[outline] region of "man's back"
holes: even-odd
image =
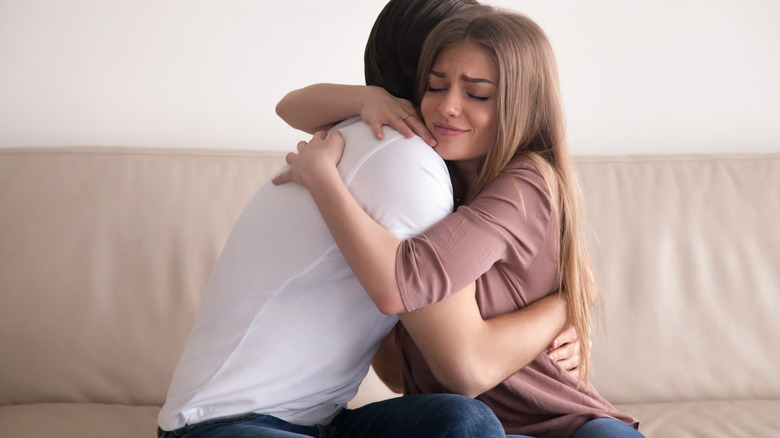
[[[295,184],[276,186],[266,183],[250,202],[232,229],[205,293],[198,316],[175,373],[158,423],[167,431],[213,418],[257,411],[300,424],[326,423],[354,396],[380,340],[398,320],[395,316],[382,315],[363,291],[337,247],[307,190]],[[407,139],[387,128],[385,140],[376,140],[367,124],[351,119],[338,126],[345,138],[347,147],[338,168],[351,193],[371,216],[400,239],[417,234],[451,212],[453,198],[446,168],[440,157],[419,138]]]

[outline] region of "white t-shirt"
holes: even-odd
[[[398,320],[396,316],[381,315],[360,285],[341,254],[308,191],[292,182],[277,187],[268,182],[258,191],[238,219],[226,243],[204,295],[195,323],[176,369],[157,423],[166,431],[215,418],[254,412],[276,416],[289,422],[306,425],[326,424],[354,397],[381,340]],[[401,239],[416,235],[452,212],[452,190],[447,169],[441,158],[419,138],[408,139],[386,127],[384,140],[377,140],[368,125],[355,118],[338,125],[347,143],[338,170],[357,202],[380,224]]]

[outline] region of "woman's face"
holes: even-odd
[[[496,117],[496,99],[499,76],[498,67],[490,53],[477,43],[465,42],[443,48],[434,62],[428,78],[427,87],[421,102],[421,114],[428,128],[437,140],[436,150],[443,159],[456,161],[480,159],[487,155],[492,139]]]

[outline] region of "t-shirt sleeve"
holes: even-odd
[[[446,165],[438,155],[420,139],[416,137],[411,139],[400,136],[367,155],[346,182],[350,191],[361,206],[375,221],[401,240],[417,235],[452,213],[453,205],[452,189]]]
[[[459,207],[457,211],[419,236],[404,241],[398,251],[396,261],[397,281],[406,310],[411,311],[442,300],[473,282],[498,262],[523,269],[531,264],[547,240],[552,212],[552,204],[550,193],[544,180],[532,167],[522,164],[512,164],[468,205]]]

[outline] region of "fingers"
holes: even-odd
[[[566,371],[571,371],[577,369],[579,366],[579,360],[574,357],[568,359],[556,361],[556,364],[561,368]]]
[[[413,114],[408,116],[405,120],[406,123],[415,134],[422,138],[425,142],[431,146],[435,146],[437,144],[435,139],[425,125],[424,122],[417,117]]]
[[[282,172],[271,180],[272,184],[276,185],[280,185],[293,180],[291,170],[287,170]],[[285,156],[286,163],[292,165],[297,157],[297,153],[291,152]],[[305,144],[307,143],[302,141],[298,143],[298,150],[300,151],[302,147],[301,143]]]
[[[571,343],[577,341],[577,335],[576,331],[573,326],[570,326],[563,331],[555,338],[551,347],[553,350],[565,344]]]
[[[407,138],[411,138],[416,135],[423,139],[429,146],[434,146],[438,143],[425,125],[424,122],[417,117],[416,113],[403,113],[402,115],[394,116],[387,124]],[[372,121],[370,125],[377,139],[384,139],[382,128],[385,124],[380,121]]]
[[[559,346],[548,353],[548,357],[564,370],[571,372],[578,369],[581,363],[580,344],[576,339],[574,341],[565,343]],[[564,336],[566,339],[568,336]]]
[[[271,180],[272,184],[276,185],[280,185],[290,181],[292,180],[291,174],[292,173],[288,170],[281,173],[275,177]]]
[[[297,156],[297,154],[292,152],[290,152],[285,156],[285,160],[287,164],[292,164]],[[301,150],[301,146],[299,142],[299,146],[298,150],[300,151]],[[305,142],[300,142],[303,143],[307,143]]]
[[[570,372],[578,369],[581,363],[579,351],[577,351],[570,354],[568,354],[557,356],[553,354],[547,354],[562,370]]]
[[[309,142],[305,141],[298,141],[296,148],[299,154],[307,147],[308,147],[309,143],[316,141],[322,141],[326,139],[328,135],[328,131],[318,131],[313,134],[312,138]],[[288,164],[292,164],[289,160],[291,155],[297,155],[293,153],[289,153],[286,158]],[[339,130],[334,132],[339,132]]]
[[[326,131],[316,131],[309,142],[301,141],[297,143],[297,152],[290,152],[285,155],[285,162],[290,166],[271,180],[274,185],[279,185],[292,181],[307,188],[308,180],[307,175],[311,175],[311,171],[329,162],[335,166],[340,159],[343,152],[344,140],[342,133],[336,129],[330,134]]]
[[[382,128],[383,124],[379,121],[372,121],[370,124],[372,130],[377,139],[381,139],[380,140],[384,138],[384,134]]]
[[[406,113],[400,116],[393,116],[386,124],[388,125],[400,133],[405,137],[412,138],[415,134],[411,127],[407,124],[407,120],[412,118]],[[384,135],[382,129],[383,123],[377,121],[371,123],[372,129],[378,139],[383,139]]]
[[[393,121],[392,126],[399,132],[407,138],[412,138],[415,134],[409,123],[413,118],[409,113],[405,113]]]
[[[548,356],[555,361],[558,362],[567,360],[575,356],[579,356],[579,342],[571,342],[554,349],[548,353]]]

